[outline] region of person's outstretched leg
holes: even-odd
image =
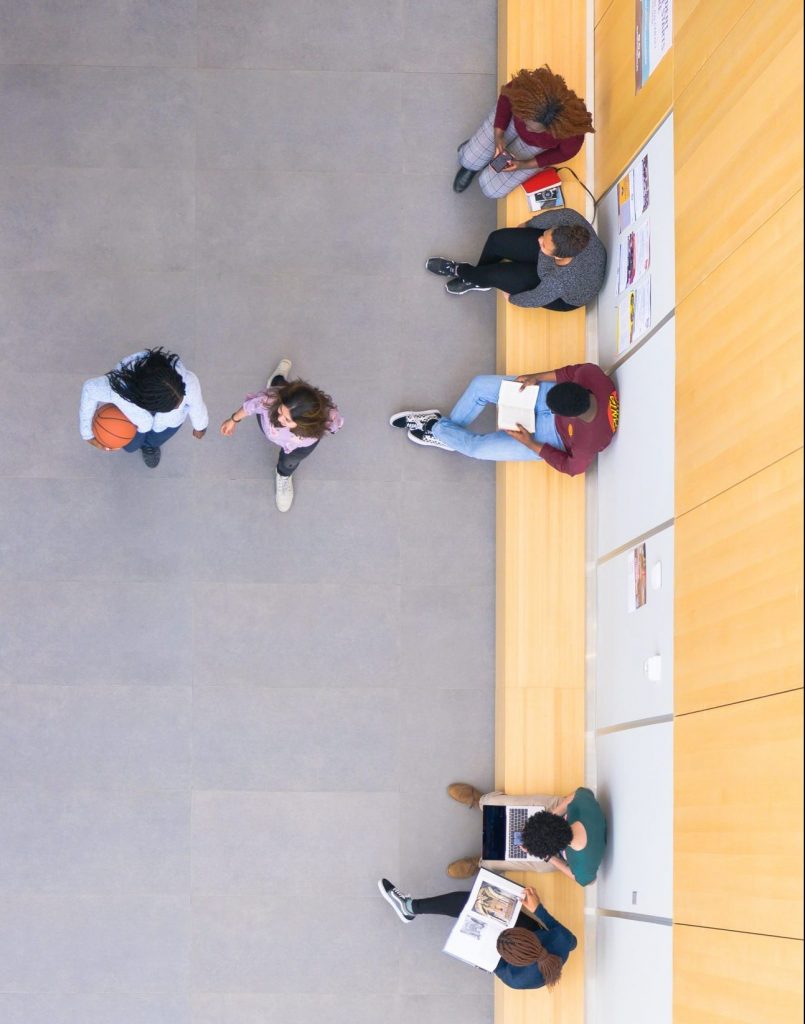
[[[463,280],[482,287],[495,287],[513,294],[534,289],[540,284],[537,262],[540,251],[538,241],[543,232],[539,229],[527,228],[504,228],[492,232],[488,237],[477,265],[459,263],[456,267],[457,276]],[[503,264],[503,260],[512,261]]]
[[[514,380],[515,376],[493,375],[479,375],[473,378],[450,412],[448,419],[458,426],[467,426],[477,418],[485,406],[489,404],[497,404],[501,383],[505,380]]]
[[[457,918],[465,906],[468,896],[468,891],[458,891],[444,894],[440,896],[422,899],[414,899],[397,888],[387,879],[383,878],[378,881],[378,888],[382,896],[404,923],[409,923],[417,916],[421,914],[439,915]]]
[[[495,110],[493,109],[475,133],[464,143],[459,147],[458,156],[460,167],[475,172],[482,170],[493,158],[495,148],[494,131],[494,124]]]

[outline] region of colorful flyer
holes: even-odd
[[[635,69],[636,93],[640,90],[672,45],[673,32],[672,15],[672,0],[636,0],[635,9]]]
[[[624,351],[635,342],[640,340],[651,329],[651,274],[646,274],[636,286],[627,290],[618,305],[618,316],[617,349],[619,353]]]
[[[646,604],[647,597],[646,578],[646,547],[645,542],[632,549],[627,555],[627,606],[629,612],[633,612]]]

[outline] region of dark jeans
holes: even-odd
[[[131,452],[136,451],[144,447],[159,448],[175,434],[179,431],[180,426],[178,426],[158,432],[150,431],[142,433],[138,432],[130,443],[124,446],[124,450]]]
[[[513,295],[535,289],[540,283],[537,262],[540,252],[538,240],[544,231],[534,228],[505,228],[491,232],[476,266],[466,263],[458,264],[458,275],[464,280],[483,287],[494,287]],[[558,299],[543,307],[555,311],[568,311],[578,308]]]
[[[317,440],[311,445],[298,448],[291,453],[287,453],[281,449],[277,465],[277,472],[279,476],[290,477],[295,472],[301,462],[309,456],[321,441]],[[279,387],[287,383],[286,379],[279,374],[271,380],[271,387]],[[260,429],[264,434],[261,420],[258,415],[257,422]]]
[[[469,890],[465,891],[455,891],[434,897],[412,900],[412,909],[415,914],[427,914],[442,915],[454,918],[458,917],[466,904],[469,896]]]

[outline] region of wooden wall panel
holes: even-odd
[[[804,693],[801,689],[676,718],[675,730],[674,921],[680,923],[802,939],[803,785],[802,717]]]
[[[676,508],[678,516],[803,445],[803,293],[799,283],[803,274],[803,194],[800,190],[680,303],[677,309],[676,439],[677,443]]]
[[[802,686],[803,546],[803,458],[801,449],[677,520],[676,528],[675,671],[675,706],[677,715]]]
[[[600,195],[612,184],[671,108],[672,101],[674,49],[668,53],[639,93],[635,94],[634,56],[635,0],[613,0],[595,29],[595,65],[596,195]]]
[[[496,778],[499,786],[514,794],[540,792],[560,796],[571,792],[583,782],[584,760],[585,696],[583,688],[544,688],[499,689],[496,713],[496,729],[502,741],[496,743]]]
[[[676,232],[677,304],[802,187],[802,9],[797,0],[778,0],[773,5],[757,0],[723,41],[683,93],[675,99]],[[751,126],[762,126],[762,140],[750,142]]]
[[[799,1024],[803,1015],[802,941],[780,937],[677,926],[674,930],[674,1024]]]
[[[726,35],[730,32],[752,5],[752,0],[674,0],[674,47],[675,51],[674,72],[674,96],[678,97],[717,48]]]

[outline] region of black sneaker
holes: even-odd
[[[484,292],[492,290],[488,287],[479,286],[463,280],[458,277],[454,277],[445,284],[445,289],[449,294],[456,295],[462,295],[472,291],[477,291]]]
[[[458,275],[457,263],[446,258],[438,257],[431,257],[426,261],[425,268],[430,272],[439,276],[454,277]]]
[[[466,190],[472,182],[477,172],[475,171],[460,167],[455,176],[453,184],[453,192],[460,193]]]
[[[439,448],[451,452],[456,451],[439,439],[431,432],[432,424],[416,429],[410,429],[407,434],[409,440],[418,445],[429,447]]]
[[[383,878],[378,881],[378,888],[381,894],[394,910],[398,917],[405,923],[410,923],[416,916],[407,910],[406,901],[410,898],[398,890],[388,879]]]
[[[427,410],[417,411],[412,410],[402,411],[392,415],[389,420],[391,426],[401,429],[409,429],[420,428],[424,424],[430,421],[434,422],[441,417],[440,411],[436,409],[431,409]]]
[[[142,456],[146,466],[149,468],[154,468],[159,464],[161,456],[161,451],[159,447],[156,448],[145,446],[141,448]]]

